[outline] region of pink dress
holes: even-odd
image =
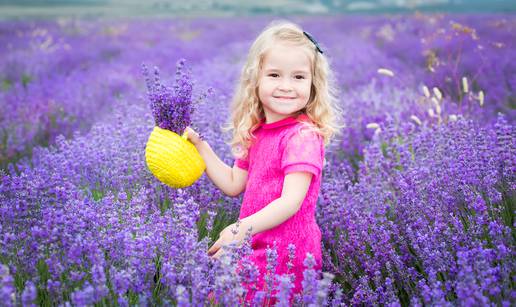
[[[324,146],[322,136],[305,127],[310,124],[310,119],[304,114],[297,117],[291,117],[269,124],[262,122],[253,133],[256,137],[245,159],[236,159],[235,163],[239,168],[248,170],[248,178],[239,217],[241,219],[253,214],[281,196],[284,178],[286,174],[294,172],[309,172],[313,175],[307,194],[298,212],[286,221],[272,229],[253,235],[251,244],[253,251],[250,258],[257,266],[260,272],[256,290],[267,291],[264,279],[267,264],[266,253],[266,247],[272,248],[275,241],[278,255],[275,274],[287,274],[287,263],[289,259],[287,246],[291,243],[295,245],[296,249],[293,269],[288,270],[295,275],[293,294],[298,293],[302,290],[303,271],[304,267],[303,262],[307,253],[311,253],[316,261],[315,269],[320,270],[322,266],[321,245],[321,233],[315,219],[315,212],[321,181],[321,175],[324,157]],[[251,301],[255,292],[247,285],[243,285],[249,291],[245,301]]]

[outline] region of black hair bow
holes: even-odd
[[[315,45],[316,49],[316,50],[322,54],[323,54],[323,52],[320,47],[318,43],[313,37],[312,35],[311,35],[307,32],[303,31],[303,34]]]

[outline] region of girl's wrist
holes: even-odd
[[[251,236],[255,234],[250,219],[249,215],[248,217],[241,219],[239,219],[239,223],[242,228],[244,232],[250,231],[250,234]]]

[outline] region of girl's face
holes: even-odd
[[[264,110],[266,123],[272,123],[288,117],[306,106],[310,97],[312,80],[311,63],[308,51],[304,48],[290,44],[280,43],[270,49],[265,55],[259,77],[258,84],[258,95]]]

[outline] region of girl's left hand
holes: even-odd
[[[185,132],[187,133],[187,137],[190,142],[195,146],[199,145],[202,141],[202,139],[198,133],[190,127],[189,126],[185,128]]]
[[[208,249],[208,254],[213,258],[218,259],[223,253],[223,249],[222,247],[230,244],[234,242],[239,248],[243,243],[245,238],[247,227],[244,227],[244,223],[240,223],[237,227],[237,223],[233,223],[223,229],[219,235],[219,239]]]

